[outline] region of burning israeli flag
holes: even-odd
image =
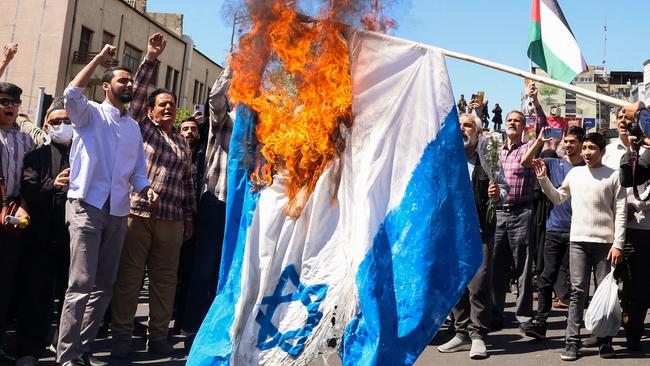
[[[454,101],[442,51],[358,29],[346,28],[351,82],[351,123],[341,123],[339,134],[345,146],[324,167],[295,216],[287,211],[293,197],[287,193],[288,173],[276,172],[270,185],[261,186],[253,180],[257,167],[249,157],[259,150],[259,115],[240,103],[231,142],[228,181],[227,218],[218,293],[192,347],[187,365],[305,365],[317,363],[321,356],[337,352],[344,365],[412,365],[431,340],[483,260],[478,222]]]

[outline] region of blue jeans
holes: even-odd
[[[183,330],[190,333],[197,332],[215,297],[218,280],[225,223],[225,203],[220,201],[210,192],[202,194],[197,215],[196,239],[190,277],[189,286],[185,303],[183,322]]]

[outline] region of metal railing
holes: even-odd
[[[84,52],[74,51],[72,63],[75,64],[88,64],[100,52]],[[110,67],[114,67],[119,65],[119,61],[115,59],[110,59],[102,62],[101,65],[108,68]]]

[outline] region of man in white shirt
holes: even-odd
[[[149,204],[155,206],[158,196],[151,188],[147,179],[142,139],[138,125],[127,113],[124,105],[132,100],[133,88],[133,79],[129,70],[122,67],[107,70],[104,74],[102,87],[107,97],[102,104],[88,101],[83,94],[84,89],[98,65],[114,57],[117,48],[106,44],[102,51],[73,79],[64,93],[65,105],[74,129],[74,139],[71,147],[70,158],[71,167],[66,219],[69,226],[71,251],[69,281],[62,310],[57,351],[57,361],[64,366],[97,366],[107,364],[91,356],[90,347],[96,335],[101,321],[110,301],[127,227],[127,218],[130,208],[129,194],[130,186],[148,199]]]

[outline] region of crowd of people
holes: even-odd
[[[13,359],[18,366],[36,365],[50,343],[55,348],[57,363],[67,366],[107,364],[92,355],[91,347],[100,329],[110,327],[112,342],[111,356],[120,359],[131,357],[135,317],[146,272],[149,296],[148,351],[167,357],[175,351],[168,340],[172,317],[175,331],[184,333],[188,349],[215,296],[225,216],[226,174],[229,141],[233,125],[226,96],[231,72],[227,69],[215,83],[206,105],[205,115],[198,113],[176,125],[177,99],[172,91],[160,88],[147,92],[154,72],[167,41],[160,33],[148,39],[146,56],[136,71],[121,66],[107,69],[100,80],[106,98],[100,103],[88,100],[84,92],[99,65],[115,58],[116,48],[107,44],[73,79],[60,97],[56,97],[45,114],[43,127],[39,128],[20,112],[22,89],[8,81],[0,83],[0,183],[2,198],[0,234],[1,264],[0,337],[10,329],[15,329],[15,349],[10,353],[0,348],[2,362]],[[17,43],[4,46],[0,74],[19,51]],[[53,319],[56,323],[56,331],[52,337]]]
[[[106,98],[100,103],[89,100],[84,92],[99,65],[115,58],[116,48],[109,43],[79,72],[46,112],[42,129],[20,112],[22,89],[9,82],[0,82],[0,190],[2,201],[0,232],[0,337],[14,328],[17,346],[9,353],[0,348],[1,359],[15,358],[17,366],[36,365],[48,346],[56,347],[56,361],[63,366],[107,365],[92,355],[92,345],[100,329],[110,324],[113,358],[128,359],[132,353],[139,294],[147,276],[149,296],[148,351],[166,356],[175,352],[168,340],[172,318],[175,331],[184,333],[188,349],[216,293],[225,216],[227,159],[233,122],[227,96],[231,72],[228,67],[213,86],[203,115],[198,113],[177,125],[177,100],[174,92],[161,88],[148,91],[160,55],[165,51],[166,39],[159,33],[149,37],[146,56],[136,71],[119,66],[105,70],[100,83]],[[460,122],[478,216],[484,256],[482,265],[453,312],[455,338],[437,348],[440,352],[469,351],[471,359],[488,357],[486,342],[489,332],[505,327],[505,296],[513,283],[517,296],[515,316],[524,336],[545,339],[547,318],[553,305],[569,307],[563,360],[576,360],[581,344],[580,329],[592,271],[598,284],[614,265],[626,263],[622,295],[628,349],[639,350],[648,303],[648,274],[650,219],[643,215],[650,207],[621,185],[618,172],[620,159],[630,150],[626,127],[640,103],[619,111],[620,139],[607,146],[603,136],[574,127],[567,130],[558,149],[545,149],[551,140],[545,137],[546,121],[534,84],[528,88],[537,113],[536,138],[522,142],[527,117],[517,110],[505,115],[505,141],[498,152],[502,174],[490,180],[477,149],[483,129],[488,128],[487,102],[459,101]],[[611,337],[584,341],[600,347],[600,357],[612,357]],[[4,46],[0,76],[19,50],[16,43]],[[498,103],[492,111],[495,131],[501,130],[502,111]],[[532,235],[534,222],[542,217],[541,235]],[[539,308],[533,313],[535,282]],[[490,219],[491,207],[497,211]]]
[[[505,140],[498,152],[502,179],[489,180],[479,157],[485,107],[474,102],[465,104],[463,96],[457,104],[470,177],[473,185],[484,255],[483,263],[452,312],[454,337],[437,348],[442,353],[468,351],[472,360],[489,357],[485,339],[490,332],[501,330],[507,322],[504,307],[506,294],[510,289],[516,296],[514,318],[523,336],[539,340],[546,339],[548,317],[553,307],[567,309],[565,344],[561,359],[568,362],[578,359],[581,347],[597,347],[601,358],[615,357],[611,335],[591,336],[582,340],[583,314],[590,291],[590,277],[593,272],[596,287],[614,267],[614,276],[623,285],[620,296],[627,351],[640,351],[645,318],[650,302],[650,274],[647,264],[650,259],[650,201],[644,201],[650,193],[650,185],[641,180],[633,184],[621,182],[629,179],[629,169],[622,171],[621,165],[627,166],[631,156],[645,154],[649,139],[630,135],[628,125],[638,119],[638,112],[645,107],[641,102],[621,108],[617,114],[619,138],[607,144],[606,138],[598,132],[586,132],[581,127],[571,126],[564,131],[560,145],[553,145],[544,111],[537,98],[537,87],[532,83],[527,90],[536,111],[535,137],[525,142],[526,116],[520,111],[510,111],[505,118]],[[489,222],[488,208],[492,204],[496,209],[496,219]],[[642,193],[635,195],[633,185]],[[536,298],[538,311],[533,311]]]

